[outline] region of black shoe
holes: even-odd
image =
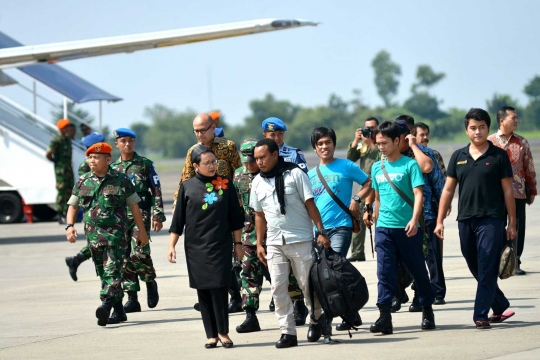
[[[65,260],[67,267],[68,265],[70,275],[74,282],[78,280],[77,275],[77,270],[79,265],[83,262],[87,260],[81,253],[80,253],[73,257],[66,257]]]
[[[287,348],[295,346],[298,346],[297,336],[295,335],[282,334],[280,339],[276,343],[276,348]]]
[[[305,305],[303,298],[302,300],[297,300],[294,304],[294,318],[296,326],[301,326],[305,325],[307,316],[308,316],[309,312],[306,306]]]
[[[316,324],[309,324],[309,327],[307,335],[307,341],[310,342],[317,342],[321,337],[323,333],[323,329],[321,324],[320,322]]]
[[[242,312],[242,306],[241,301],[240,301],[233,299],[229,302],[228,307],[228,313],[233,313]]]
[[[271,301],[269,304],[269,310],[272,312],[276,311],[275,310],[275,305],[273,297]]]
[[[250,308],[246,309],[246,318],[244,322],[235,328],[238,333],[247,333],[261,331],[261,329],[254,309]]]
[[[107,325],[111,310],[113,305],[112,306],[113,299],[109,298],[107,298],[102,301],[102,305],[99,306],[96,310],[96,316],[98,320],[97,323],[100,326],[105,326]]]
[[[147,291],[147,304],[149,308],[155,308],[157,305],[159,301],[159,296],[157,283],[154,279],[153,281],[149,282],[146,283]]]
[[[370,332],[374,333],[391,334],[393,333],[393,328],[390,307],[383,305],[379,306],[380,316],[375,323],[370,326]]]
[[[113,312],[111,316],[108,320],[108,324],[118,324],[118,323],[127,321],[127,316],[121,301],[117,301],[113,306],[114,311]]]
[[[409,307],[409,312],[422,312],[422,306],[419,302],[416,294],[416,290],[414,290],[414,296],[410,306]]]
[[[434,305],[445,305],[446,303],[444,298],[436,298],[434,302]]]
[[[141,307],[139,302],[138,301],[138,296],[136,291],[129,291],[127,292],[128,296],[128,300],[124,306],[123,305],[125,313],[130,313],[139,312],[141,311]]]
[[[66,214],[61,212],[58,212],[58,223],[62,225],[65,225],[67,223],[66,218]]]
[[[194,306],[194,308],[195,310],[200,312],[200,307],[199,303],[195,303]]]
[[[520,267],[520,265],[518,265],[518,268],[515,275],[526,275],[526,271],[522,270]]]
[[[422,318],[422,322],[421,326],[422,330],[430,330],[435,329],[435,321],[434,316],[433,309],[430,305],[429,307],[422,307],[422,313],[423,311]]]
[[[222,345],[222,347],[227,348],[231,348],[235,345],[234,344],[232,341],[224,342],[220,339],[218,339],[219,343],[220,341]]]
[[[216,348],[218,341],[214,342],[209,342],[205,343],[205,348],[207,349]]]
[[[355,313],[354,316],[349,317],[349,321],[354,327],[358,327],[362,325],[363,324],[360,316],[359,313]],[[336,330],[339,331],[347,331],[352,329],[352,327],[343,320],[341,324],[336,325]]]

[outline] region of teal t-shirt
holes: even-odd
[[[392,228],[405,228],[412,217],[413,212],[413,208],[405,202],[387,181],[381,169],[381,162],[379,161],[372,166],[372,188],[379,193],[380,204],[379,215],[377,222],[377,227]],[[424,181],[422,173],[416,160],[403,156],[393,162],[385,161],[385,168],[390,178],[397,187],[408,197],[412,200],[414,200],[413,188],[424,185]]]

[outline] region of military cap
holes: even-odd
[[[219,119],[221,115],[219,111],[211,111],[213,112],[209,112],[208,114],[214,122]]]
[[[92,153],[102,154],[106,154],[110,155],[112,152],[112,147],[108,144],[104,142],[99,142],[90,146],[86,151],[86,156],[88,156]]]
[[[396,120],[395,123],[399,128],[400,130],[400,134],[410,133],[410,130],[405,120]]]
[[[135,133],[131,130],[127,128],[119,128],[115,130],[114,129],[113,133],[116,139],[123,137],[130,136],[128,137],[136,138],[136,137]]]
[[[84,146],[88,148],[96,143],[105,141],[105,139],[103,135],[96,132],[94,132],[82,138],[82,142]]]
[[[224,132],[223,128],[217,127],[214,129],[214,133],[216,137],[224,137]]]
[[[262,128],[264,132],[285,131],[287,131],[287,127],[281,119],[274,117],[269,117],[262,122]]]
[[[70,123],[69,119],[59,119],[56,125],[59,130],[63,129]]]
[[[254,162],[256,161],[254,157],[254,149],[256,145],[257,141],[258,140],[251,138],[249,138],[244,140],[241,144],[240,149],[240,157],[242,162]]]

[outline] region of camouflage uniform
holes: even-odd
[[[244,166],[235,171],[234,182],[245,216],[245,220],[244,227],[242,231],[242,241],[245,254],[242,260],[241,282],[242,309],[251,308],[257,311],[259,307],[259,295],[262,289],[262,284],[264,279],[262,267],[264,266],[257,257],[257,245],[256,232],[254,226],[254,214],[252,210],[249,206],[249,199],[252,181],[255,176],[248,171]]]
[[[80,177],[87,173],[91,171],[91,169],[88,163],[85,158],[81,163],[78,168],[78,173],[79,177]],[[91,252],[89,247],[85,245],[80,251],[80,252],[84,257],[86,260],[90,258],[91,258]]]
[[[51,152],[54,160],[54,165],[56,181],[56,189],[59,191],[56,199],[57,212],[59,213],[66,214],[68,207],[67,203],[71,195],[71,191],[73,187],[74,183],[72,164],[72,155],[71,138],[60,133],[52,139],[47,151]]]
[[[125,234],[127,229],[127,213],[126,206],[137,204],[140,200],[133,185],[125,175],[110,168],[107,174],[101,179],[92,172],[87,173],[80,177],[73,189],[73,194],[68,203],[73,206],[84,208],[84,229],[95,266],[97,274],[100,278],[102,283],[100,294],[101,300],[110,299],[114,302],[121,301],[123,294],[121,286],[124,262],[126,257],[127,245]]]
[[[139,204],[146,232],[150,240],[150,231],[152,221],[160,221],[164,222],[166,218],[164,214],[163,207],[162,194],[158,176],[152,161],[139,155],[135,152],[132,159],[126,161],[122,161],[121,157],[111,164],[111,167],[119,172],[126,174],[133,184],[137,193],[142,200]],[[139,230],[134,221],[131,211],[127,208],[127,217],[128,215],[126,236],[130,255],[126,261],[123,280],[124,291],[139,291],[140,287],[138,277],[146,283],[151,282],[155,279],[156,274],[151,257],[150,242],[143,247],[137,246],[137,239],[139,235]]]

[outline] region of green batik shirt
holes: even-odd
[[[86,173],[91,171],[91,169],[86,159],[79,165],[78,169],[78,173],[79,177],[85,174]]]
[[[77,207],[81,207],[85,210],[83,218],[85,233],[88,239],[92,243],[99,243],[105,246],[120,246],[124,244],[127,221],[127,212],[126,207],[132,205],[137,204],[140,200],[131,181],[123,174],[113,169],[109,168],[108,172],[103,178],[99,178],[94,172],[89,172],[80,177],[73,189],[72,195],[67,204]]]
[[[243,166],[235,170],[234,179],[234,184],[237,191],[240,203],[244,211],[245,217],[244,227],[242,230],[242,241],[244,245],[250,245],[255,246],[257,243],[255,227],[254,211],[249,207],[249,203],[252,181],[256,175],[252,174]]]
[[[135,151],[131,160],[122,161],[121,157],[111,164],[111,168],[125,174],[132,182],[138,195],[141,199],[139,206],[142,212],[153,213],[152,220],[164,222],[166,219],[163,208],[162,193],[158,176],[153,162],[147,158],[139,155]],[[132,219],[131,211],[128,208],[128,216]]]

